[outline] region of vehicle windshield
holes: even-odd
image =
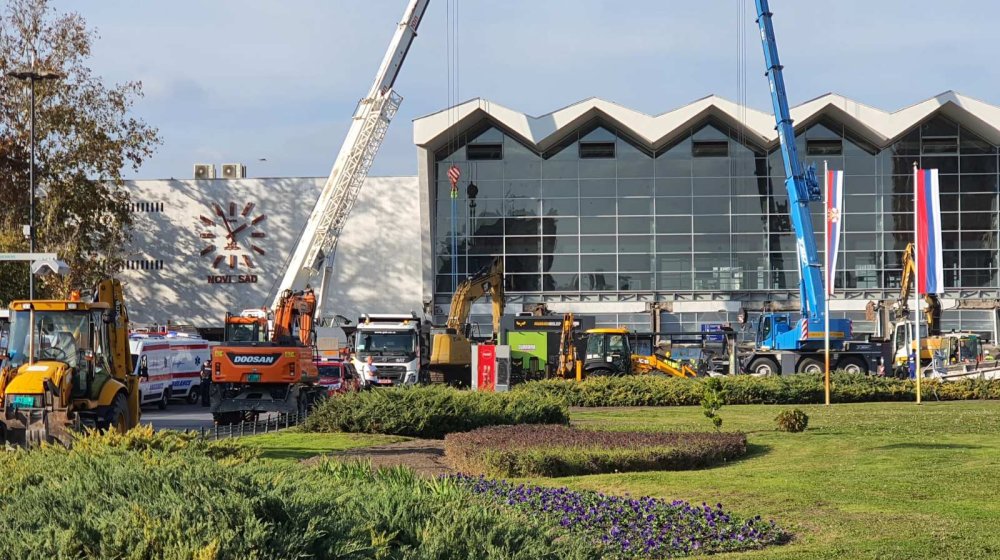
[[[979,342],[978,338],[972,337],[967,338],[959,341],[959,359],[963,361],[974,361],[978,359],[979,355]]]
[[[357,353],[405,354],[415,352],[415,345],[414,334],[408,331],[404,332],[396,332],[392,331],[386,332],[373,331],[371,332],[360,332],[357,336]]]
[[[30,311],[17,311],[12,314],[8,351],[11,365],[16,367],[28,361],[29,352],[33,350],[35,360],[51,360],[62,361],[75,368],[80,360],[80,354],[90,348],[90,329],[87,311],[71,312],[63,311],[53,312],[39,311],[34,313],[34,324],[32,324]]]
[[[226,326],[225,340],[228,342],[267,342],[267,328],[262,328],[259,323],[241,324],[231,323]]]
[[[341,366],[337,365],[328,365],[322,366],[322,365],[318,367],[319,376],[322,378],[337,378],[341,377]]]

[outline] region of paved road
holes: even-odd
[[[207,429],[214,426],[211,414],[208,409],[199,405],[182,404],[178,402],[171,402],[166,410],[160,411],[154,406],[143,407],[141,420],[142,424],[152,424],[155,430],[167,429],[180,430],[199,430],[203,427]]]
[[[198,404],[193,405],[172,401],[166,410],[158,410],[155,405],[142,407],[141,424],[152,424],[155,430],[169,429],[174,430],[193,430],[210,429],[215,426],[209,409]],[[262,420],[276,416],[275,412],[260,415],[259,419]]]

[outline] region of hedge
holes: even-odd
[[[247,458],[232,446],[200,443],[189,436],[138,431],[137,435],[83,438],[72,450],[50,447],[35,450],[0,453],[0,526],[0,558],[42,559],[59,558],[181,559],[366,558],[462,559],[596,559],[607,555],[591,540],[570,535],[550,521],[515,510],[487,504],[453,481],[423,480],[404,468],[373,472],[369,466],[324,462],[313,468]]]
[[[743,433],[696,433],[593,431],[555,425],[526,425],[481,428],[467,433],[448,434],[445,439],[445,459],[459,471],[504,477],[546,476],[551,477],[656,470],[681,470],[701,468],[734,459],[746,454],[747,440]]]
[[[421,386],[417,387],[389,388],[350,393],[327,400],[314,411],[305,422],[303,430],[313,432],[331,432],[335,431],[373,433],[439,439],[452,432],[463,432],[486,426],[520,424],[568,424],[568,408],[557,397],[531,393],[495,393],[464,391],[442,386]]]
[[[596,377],[580,382],[556,379],[526,383],[515,387],[513,394],[532,395],[538,398],[555,398],[571,406],[593,407],[604,406],[690,406],[699,404],[703,395],[704,379],[638,375],[621,377]],[[759,377],[744,375],[721,377],[726,404],[818,404],[824,402],[823,375],[796,374],[783,376]],[[831,401],[841,403],[896,401],[911,401],[916,399],[916,386],[915,381],[836,372],[831,375]],[[968,380],[943,382],[936,380],[923,380],[922,384],[923,398],[929,400],[1000,399],[1000,380]]]

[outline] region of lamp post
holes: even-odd
[[[34,221],[35,209],[35,183],[34,179],[35,159],[35,132],[34,128],[35,116],[35,81],[56,80],[62,78],[61,74],[48,70],[33,69],[8,72],[5,76],[28,82],[30,90],[30,116],[29,121],[30,133],[30,161],[29,174],[30,196],[29,227],[29,235],[30,253],[35,253],[35,242],[36,238]],[[34,299],[34,274],[29,269],[29,299]]]

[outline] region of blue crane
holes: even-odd
[[[817,250],[808,203],[822,200],[822,193],[817,180],[814,166],[804,167],[799,159],[790,111],[769,8],[767,0],[755,0],[760,31],[781,153],[786,177],[785,182],[791,218],[796,238],[796,248],[800,277],[801,319],[793,323],[789,314],[769,313],[764,315],[758,328],[757,345],[776,350],[800,350],[813,349],[822,342],[825,328],[824,287],[821,265]],[[850,337],[850,321],[846,319],[830,319],[831,348],[842,349],[844,340]]]

